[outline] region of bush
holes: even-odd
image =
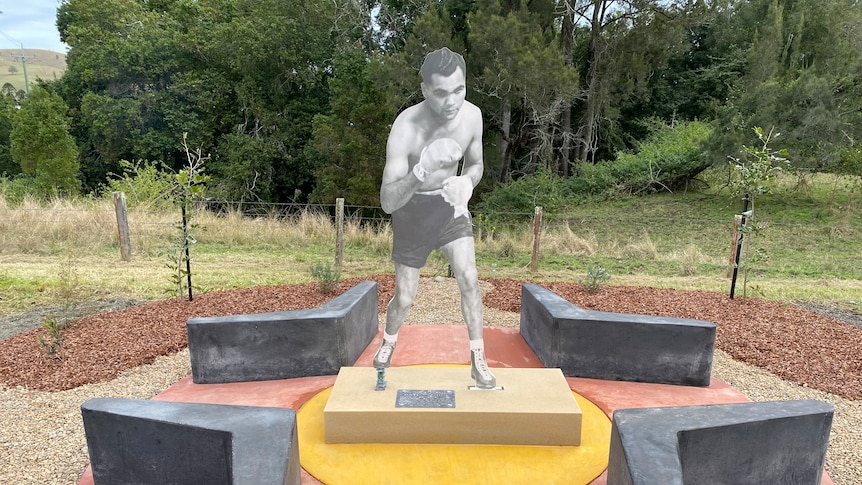
[[[476,212],[499,214],[511,219],[532,218],[535,212],[535,207],[540,206],[544,208],[544,212],[552,214],[564,211],[566,207],[571,206],[573,196],[565,180],[540,167],[537,173],[520,178],[507,185],[500,185],[491,192],[485,195],[476,208]]]
[[[588,270],[587,274],[582,278],[580,282],[585,290],[589,293],[593,294],[599,292],[604,285],[610,280],[610,275],[604,267],[597,265],[591,265]]]
[[[505,186],[499,186],[484,196],[477,208],[478,212],[499,214],[508,219],[519,219],[532,218],[535,206],[542,206],[548,219],[553,219],[555,214],[564,213],[571,205],[593,200],[605,200],[621,196],[642,195],[664,190],[672,191],[684,186],[711,165],[703,146],[713,129],[703,122],[692,121],[671,126],[656,122],[652,124],[652,134],[648,140],[639,145],[637,153],[620,153],[614,161],[579,166],[577,175],[566,180],[542,168],[534,174],[523,177]]]
[[[329,264],[318,262],[311,267],[310,270],[312,277],[318,281],[318,291],[323,294],[328,294],[333,292],[339,283],[341,275],[338,268],[332,268]]]
[[[12,178],[4,177],[0,177],[0,198],[4,199],[9,206],[17,207],[26,199],[36,193],[35,181],[33,177],[20,174]]]
[[[171,208],[174,204],[173,200],[176,182],[175,175],[167,171],[157,163],[141,161],[133,162],[122,160],[120,163],[123,168],[123,173],[119,175],[114,174],[102,191],[102,196],[107,199],[112,199],[113,192],[125,192],[127,202],[130,207],[151,208],[157,209],[164,208]]]
[[[653,193],[664,190],[671,191],[684,187],[711,164],[703,147],[712,131],[708,124],[693,121],[672,126],[658,123],[653,124],[651,137],[639,145],[636,153],[623,152],[618,154],[616,160],[599,164],[581,166],[577,177],[570,180],[571,192],[583,194],[592,198],[606,198],[618,195],[640,195]]]

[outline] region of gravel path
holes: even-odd
[[[157,302],[84,319],[68,330],[68,338],[61,351],[63,360],[48,358],[34,364],[24,349],[33,343],[39,330],[20,333],[0,342],[0,470],[0,483],[22,485],[75,484],[88,463],[86,445],[80,414],[80,404],[93,397],[150,398],[189,373],[189,356],[176,330],[161,327],[162,320],[173,320],[175,327],[183,328],[187,317],[211,314],[251,313],[251,305],[261,311],[317,306],[328,298],[315,296],[316,292],[307,284],[269,290],[265,288],[206,294],[195,298],[196,306],[187,302],[168,304]],[[837,394],[849,394],[841,387],[830,387],[835,393],[815,389],[813,384],[797,384],[764,369],[735,360],[730,354],[740,350],[732,344],[741,331],[728,324],[730,330],[719,336],[726,350],[716,350],[712,376],[727,382],[756,401],[792,399],[818,399],[832,404],[836,409],[826,467],[838,485],[859,485],[862,481],[862,401]],[[452,279],[423,279],[407,324],[451,324],[461,322],[457,289]],[[487,282],[482,283],[486,298],[486,325],[517,327],[520,315],[515,311],[520,295],[509,282],[495,281],[495,286]],[[98,360],[103,347],[121,356],[119,370],[110,372],[79,359],[79,354],[95,355]],[[156,323],[157,332],[148,339],[168,342],[156,350],[149,349],[135,328],[149,319]],[[380,284],[381,318],[392,289],[391,279],[377,278]],[[85,383],[63,390],[38,390],[37,382],[47,381],[56,388],[68,380]],[[859,386],[858,360],[845,364],[855,373],[842,376],[855,381],[845,386],[853,396],[853,385]],[[131,353],[120,351],[129,346],[144,350],[137,359],[150,363],[132,365]],[[624,307],[628,305],[619,294],[605,294],[603,298]],[[830,365],[831,353],[822,360],[811,361],[808,367],[817,368]],[[802,334],[794,337],[816,346],[817,335]],[[50,372],[64,377],[52,379],[34,371],[47,366]],[[833,326],[860,329],[829,318]],[[792,380],[803,382],[812,371],[807,370]],[[859,344],[862,333],[849,334],[857,340],[846,344]],[[13,376],[26,376],[17,384],[10,384]],[[341,284],[342,290],[352,286],[353,280]],[[65,373],[69,370],[80,379],[70,379]],[[691,299],[698,296],[680,293],[676,295]],[[806,320],[817,321],[812,313],[806,314]],[[111,326],[120,326],[121,331],[112,333]],[[566,288],[554,288],[560,294],[566,293]],[[580,296],[566,295],[572,302]],[[648,302],[649,298],[643,295],[638,300]]]

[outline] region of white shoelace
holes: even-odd
[[[489,380],[493,377],[487,363],[483,352],[474,352],[474,361],[476,369],[482,376],[484,380]]]
[[[388,342],[384,342],[380,349],[378,353],[378,361],[383,362],[388,361],[394,347],[394,345]]]

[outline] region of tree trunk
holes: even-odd
[[[566,179],[570,176],[569,168],[571,159],[572,125],[572,107],[570,103],[566,103],[562,108],[561,123],[562,138],[561,159],[558,173]],[[564,59],[564,65],[568,67],[573,65],[574,21],[573,12],[568,12],[564,15],[561,34],[563,43]]]
[[[501,159],[501,166],[498,180],[504,184],[510,181],[511,154],[510,149],[511,119],[511,99],[507,96],[503,98],[501,108],[501,128],[498,137],[498,143]]]
[[[586,163],[595,149],[595,128],[599,114],[599,68],[602,52],[600,45],[601,41],[602,22],[606,6],[605,0],[594,0],[591,21],[591,36],[589,50],[589,67],[587,77],[586,108],[582,121],[580,130],[581,134],[579,155],[579,159],[582,163]]]

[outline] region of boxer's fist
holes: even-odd
[[[473,189],[473,184],[471,179],[467,176],[453,176],[444,181],[442,187],[442,196],[455,210],[454,217],[469,216],[467,205],[472,195]]]
[[[434,141],[425,147],[420,156],[420,164],[425,171],[430,172],[455,166],[463,156],[463,151],[460,145],[454,139],[448,138],[442,138]]]

